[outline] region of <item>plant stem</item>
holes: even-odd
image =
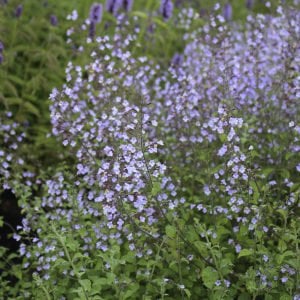
[[[70,254],[62,237],[56,230],[54,226],[52,226],[52,228],[54,232],[58,238],[63,248],[67,258],[71,266],[74,273],[77,278],[80,285],[81,286],[84,293],[85,299],[87,300],[89,299],[87,295],[84,287],[80,282],[80,277],[77,272],[74,264],[72,259],[71,258]]]

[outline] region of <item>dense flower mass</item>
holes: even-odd
[[[186,296],[198,299],[234,299],[243,294],[246,299],[267,294],[276,297],[282,294],[297,297],[299,250],[297,239],[298,233],[299,194],[300,110],[300,14],[299,10],[278,7],[275,15],[249,15],[244,26],[232,22],[232,8],[229,2],[223,7],[217,4],[207,23],[183,36],[185,46],[171,53],[169,63],[160,65],[152,58],[139,52],[143,27],[138,25],[139,17],[134,16],[132,28],[130,16],[119,10],[131,11],[132,1],[106,1],[106,11],[116,16],[116,27],[113,33],[97,36],[94,26],[102,20],[102,4],[92,4],[89,17],[80,29],[89,31],[89,38],[79,47],[75,41],[73,46],[88,57],[68,62],[64,86],[52,89],[50,111],[52,134],[66,149],[71,166],[57,170],[38,191],[39,195],[23,206],[24,219],[15,238],[27,237],[30,242],[22,240],[20,253],[24,260],[24,267],[33,272],[39,286],[60,284],[56,274],[69,278],[64,288],[78,282],[80,288],[73,289],[68,296],[77,293],[86,298],[117,290],[116,297],[134,285],[133,291],[127,298],[148,293],[150,298],[162,298],[167,294],[177,300],[177,289],[182,299]],[[0,178],[9,189],[10,165],[16,159],[12,153],[25,136],[16,134],[17,124],[0,120],[0,135],[6,148],[0,151]],[[156,25],[165,28],[171,21],[185,29],[200,16],[191,9],[182,9],[179,16],[173,15],[173,1],[161,1],[160,13],[168,24],[155,17]],[[65,299],[63,293],[57,292],[57,299]],[[254,2],[246,1],[247,8],[252,8]],[[69,18],[74,20],[78,17],[75,11]],[[73,44],[71,28],[68,43]],[[130,270],[123,277],[126,263]]]
[[[172,210],[185,199],[178,198],[175,186],[166,174],[166,166],[156,158],[158,148],[163,146],[163,142],[151,135],[157,125],[147,113],[151,98],[149,89],[150,83],[159,68],[152,63],[145,57],[134,58],[126,48],[135,40],[134,36],[128,35],[119,48],[116,43],[121,36],[117,33],[112,41],[108,36],[97,38],[98,49],[91,53],[92,62],[84,67],[74,66],[71,62],[67,68],[66,84],[61,91],[54,89],[50,97],[52,101],[51,110],[51,117],[53,128],[53,134],[61,139],[64,146],[68,146],[74,153],[76,161],[76,175],[74,179],[77,192],[71,196],[75,198],[77,208],[82,214],[97,219],[100,215],[105,221],[94,223],[92,230],[97,239],[96,243],[87,236],[87,249],[91,250],[95,248],[104,250],[108,248],[108,235],[117,239],[119,243],[136,233],[130,231],[130,226],[137,227],[140,233],[147,230],[150,236],[159,236],[154,225],[168,210]],[[80,226],[76,221],[75,211],[67,205],[70,197],[64,184],[64,175],[58,175],[58,181],[52,180],[47,181],[48,192],[49,196],[43,198],[42,207],[51,209],[46,215],[49,220],[58,220],[65,218],[76,226]],[[153,188],[158,189],[154,194]],[[119,81],[113,80],[117,76]],[[64,203],[68,206],[63,209]]]
[[[255,18],[248,16],[247,31],[228,31],[222,17],[213,18],[210,25],[206,25],[196,33],[185,37],[193,41],[186,46],[184,54],[184,62],[178,68],[178,55],[174,57],[169,75],[157,78],[155,89],[157,98],[163,101],[156,101],[155,114],[159,114],[158,118],[162,118],[162,130],[177,136],[176,142],[180,141],[184,143],[201,143],[205,140],[212,141],[216,139],[215,133],[209,132],[215,122],[212,118],[221,104],[228,105],[238,113],[241,117],[245,117],[250,126],[255,122],[255,130],[252,126],[248,129],[252,135],[263,136],[262,133],[272,129],[274,135],[287,129],[289,121],[293,120],[299,108],[297,101],[299,94],[299,77],[295,76],[299,71],[299,46],[296,41],[299,37],[299,30],[295,26],[299,21],[299,15],[292,11],[274,18],[260,15]],[[215,28],[220,32],[215,35],[207,34]],[[226,123],[219,125],[219,133],[223,133],[222,128]],[[287,22],[289,18],[293,18],[292,23]],[[165,106],[169,110],[163,114]],[[185,131],[179,129],[185,127]]]

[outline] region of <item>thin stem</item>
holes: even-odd
[[[43,286],[41,286],[41,288],[45,294],[47,300],[51,300],[51,297],[49,293],[45,287]]]
[[[181,264],[181,257],[179,236],[177,233],[176,237],[177,247],[178,259],[177,261],[178,265],[178,269],[180,284],[182,286],[180,287],[181,295],[182,299],[184,299],[184,293],[182,289],[183,283],[182,275]]]
[[[217,259],[213,251],[213,248],[211,247],[211,243],[206,232],[205,233],[205,238],[207,242],[209,251],[210,251],[215,265],[215,267],[219,275],[223,282],[223,275],[219,268],[218,260]]]
[[[71,258],[70,254],[62,237],[56,230],[54,226],[52,225],[53,232],[55,233],[59,240],[63,248],[67,258],[71,266],[73,271],[74,271],[75,276],[77,277],[78,281],[81,286],[84,293],[85,299],[88,300],[88,296],[87,295],[84,287],[80,282],[80,277],[77,272],[74,264],[72,259]]]

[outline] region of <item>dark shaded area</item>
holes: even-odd
[[[7,248],[11,252],[16,252],[19,248],[20,242],[16,241],[12,236],[16,229],[18,225],[21,225],[22,218],[20,206],[19,208],[17,199],[11,190],[5,190],[0,196],[0,214],[3,218],[4,224],[2,228],[0,228],[0,246]]]

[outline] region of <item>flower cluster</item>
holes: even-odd
[[[152,254],[151,242],[166,235],[170,246],[177,238],[182,240],[176,246],[176,253],[181,252],[187,259],[188,270],[197,259],[209,267],[200,275],[206,286],[212,285],[217,289],[229,289],[236,275],[242,273],[245,283],[250,278],[255,278],[261,290],[275,287],[278,281],[288,285],[296,273],[285,258],[293,255],[288,251],[275,261],[269,252],[281,251],[273,241],[278,241],[278,231],[283,233],[287,226],[294,226],[292,219],[299,207],[294,180],[299,171],[299,126],[297,122],[300,79],[300,12],[278,7],[276,16],[249,16],[244,29],[231,22],[232,8],[228,2],[218,16],[210,16],[208,24],[184,36],[186,46],[183,52],[175,54],[167,70],[152,62],[147,56],[135,56],[138,28],[129,34],[125,30],[129,22],[125,14],[118,14],[116,31],[113,35],[96,36],[94,28],[90,27],[90,37],[82,49],[91,49],[89,60],[84,66],[70,62],[66,69],[66,82],[60,90],[54,89],[50,96],[52,133],[72,155],[74,167],[67,172],[59,172],[46,182],[46,193],[35,206],[42,214],[46,222],[54,223],[67,236],[76,231],[82,240],[76,242],[86,255],[95,251],[106,252],[113,242],[126,247],[138,257]],[[23,232],[36,231],[33,243],[37,260],[36,269],[48,280],[50,267],[61,257],[66,256],[66,251],[62,251],[57,238],[45,238],[48,227],[39,227],[41,222],[38,216],[23,219]],[[83,28],[101,21],[102,4],[93,4],[90,15]],[[116,16],[122,4],[125,10],[129,9],[131,1],[107,1],[107,10]],[[173,5],[171,1],[162,1],[160,11],[166,20],[172,16]],[[194,20],[198,15],[192,10],[183,10],[181,14],[183,29],[191,24],[184,19]],[[251,256],[252,261],[245,259],[248,269],[238,268],[234,260]],[[266,273],[259,267],[253,270],[253,261],[258,261],[271,271]],[[22,244],[20,253],[30,258],[26,246]],[[280,227],[277,215],[283,215],[285,229]],[[179,282],[178,287],[183,290],[186,283]],[[216,262],[216,252],[222,263]],[[214,280],[206,278],[212,274]],[[75,13],[69,18],[77,18]],[[173,220],[176,226],[170,226]]]
[[[211,18],[211,23],[184,38],[193,41],[185,47],[183,63],[176,55],[169,71],[162,76],[156,78],[154,89],[158,100],[154,102],[156,107],[153,111],[161,122],[160,129],[167,135],[176,136],[175,143],[184,143],[189,149],[191,144],[200,144],[206,140],[210,142],[216,140],[216,134],[208,132],[207,126],[221,103],[228,104],[230,109],[236,109],[242,118],[246,119],[249,126],[249,133],[258,140],[258,147],[262,148],[265,131],[274,134],[274,138],[287,129],[289,121],[294,120],[299,108],[296,101],[299,97],[299,47],[297,41],[299,37],[299,14],[294,11],[284,12],[279,6],[278,16],[271,18],[267,16],[259,15],[255,18],[249,15],[246,31],[237,29],[228,30],[225,20],[221,15]],[[170,147],[170,153],[174,154],[174,149]],[[186,157],[190,156],[190,151],[186,151]],[[263,160],[267,153],[261,153]]]
[[[55,88],[50,96],[52,103],[50,107],[51,111],[52,132],[74,156],[75,164],[74,176],[60,173],[46,182],[47,192],[40,205],[46,212],[45,216],[49,222],[65,220],[77,231],[82,225],[77,222],[78,214],[95,220],[95,224],[85,231],[83,250],[90,251],[95,249],[108,250],[110,239],[115,239],[121,244],[125,240],[130,241],[130,250],[135,249],[133,236],[145,232],[152,238],[160,236],[155,226],[166,213],[173,210],[183,199],[177,196],[176,188],[167,174],[165,164],[157,159],[158,149],[163,146],[163,142],[154,136],[156,120],[152,120],[149,109],[151,105],[151,92],[149,88],[159,68],[144,57],[134,58],[127,48],[136,37],[129,35],[119,44],[120,35],[117,33],[112,39],[107,36],[96,38],[97,48],[92,51],[90,63],[85,66],[75,66],[70,62],[66,70],[66,83],[60,92]],[[34,244],[41,249],[56,248],[51,240],[45,241],[35,237]],[[39,251],[38,271],[45,270],[45,260]],[[32,227],[39,222],[35,217],[28,220]],[[69,181],[74,182],[73,192],[70,194],[71,187],[65,183]],[[142,250],[150,253],[148,247]],[[22,253],[26,253],[24,244]]]
[[[15,174],[17,174],[15,169],[19,167],[24,165],[24,160],[20,156],[18,152],[20,145],[24,139],[25,135],[22,131],[20,134],[20,125],[12,120],[12,112],[5,112],[4,116],[0,117],[0,137],[1,141],[0,158],[0,179],[1,189],[6,190],[13,190],[13,179]]]

